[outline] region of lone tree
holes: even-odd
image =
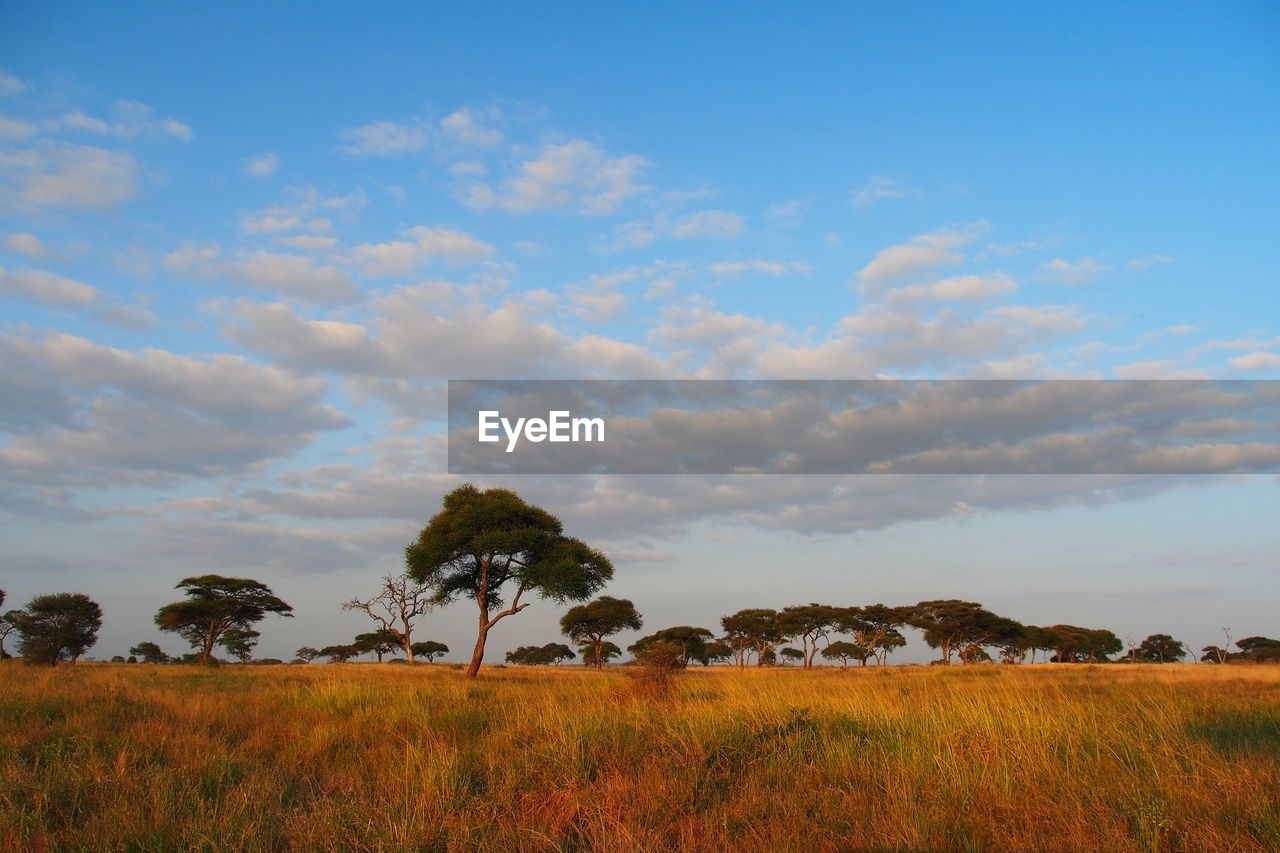
[[[29,662],[53,666],[63,659],[74,661],[97,642],[97,632],[102,625],[102,611],[99,605],[86,595],[75,593],[59,593],[37,596],[30,601],[25,610],[5,614],[13,623],[19,638],[19,651]]]
[[[185,579],[174,587],[183,590],[189,598],[163,606],[154,619],[160,630],[176,632],[200,652],[200,662],[207,664],[220,638],[231,629],[248,630],[271,612],[291,618],[292,608],[273,594],[270,588],[255,580],[207,575]]]
[[[415,619],[429,611],[432,605],[432,594],[429,587],[415,582],[404,574],[397,576],[383,576],[382,587],[376,595],[366,600],[355,598],[343,603],[343,610],[359,610],[364,612],[378,624],[380,630],[392,636],[402,647],[409,662],[414,662],[412,635]]]
[[[420,641],[412,644],[412,654],[425,659],[429,662],[433,662],[435,658],[443,654],[447,654],[449,651],[448,645],[435,641]]]
[[[510,490],[495,488],[482,491],[468,483],[444,496],[443,509],[429,520],[416,541],[406,548],[407,576],[436,590],[432,602],[443,604],[462,598],[474,600],[478,608],[478,634],[466,677],[475,678],[483,660],[488,633],[501,620],[530,606],[520,599],[528,592],[561,603],[585,600],[604,586],[614,571],[605,554],[563,534],[561,522],[547,511],[527,503]],[[509,604],[504,598],[506,585],[515,585]]]
[[[606,596],[601,597],[587,604],[574,606],[568,610],[560,620],[562,632],[574,642],[582,645],[585,657],[589,649],[591,666],[603,668],[602,648],[606,637],[627,630],[639,630],[644,624],[632,601]]]
[[[166,663],[171,659],[155,642],[145,641],[129,649],[129,654],[140,659],[144,663]]]

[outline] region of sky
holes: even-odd
[[[295,608],[295,619],[266,621],[258,655],[289,658],[296,647],[344,642],[372,624],[338,606],[403,568],[403,549],[462,478],[446,473],[444,386],[448,378],[926,378],[1279,379],[1280,10],[1272,3],[1064,4],[720,4],[223,4],[205,9],[150,3],[12,2],[0,9],[0,579],[12,608],[43,592],[88,592],[107,614],[94,655],[110,657],[145,639],[182,652],[151,620],[181,578],[209,572],[262,579]],[[717,621],[741,607],[965,598],[1027,623],[1106,627],[1127,638],[1165,631],[1195,647],[1279,630],[1280,548],[1275,475],[1091,475],[1056,476],[483,476],[477,484],[512,488],[612,557],[617,572],[606,593],[634,599],[649,629]],[[516,645],[557,641],[560,605],[540,601],[493,632],[489,661]],[[474,639],[474,611],[459,603],[430,613],[417,636],[448,642],[457,661]],[[898,660],[928,659],[917,643]]]

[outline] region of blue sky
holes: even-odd
[[[400,551],[457,480],[444,473],[440,427],[443,380],[452,377],[896,377],[1280,378],[1276,228],[1280,178],[1280,14],[1272,4],[915,4],[876,8],[579,4],[445,7],[233,4],[199,11],[155,4],[13,4],[0,11],[0,478],[0,582],[14,607],[40,591],[90,591],[108,611],[101,653],[156,637],[149,618],[180,577],[209,570],[260,577],[296,605],[299,618],[266,631],[263,655],[338,641],[364,626],[336,605],[399,566]],[[1199,646],[1218,639],[1220,626],[1273,635],[1277,545],[1274,477],[957,480],[768,477],[737,484],[686,478],[490,479],[538,500],[616,556],[615,593],[634,597],[652,628],[689,620],[709,625],[737,606],[968,597],[1023,620],[1095,624],[1137,637],[1165,630]],[[502,625],[495,650],[553,638],[557,609],[548,603]],[[432,615],[427,632],[463,649],[472,615],[461,604]]]

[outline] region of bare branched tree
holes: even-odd
[[[378,594],[367,600],[353,599],[342,604],[343,610],[362,610],[379,625],[380,629],[394,636],[403,647],[408,661],[413,664],[412,632],[415,619],[431,609],[433,593],[428,586],[417,583],[404,575],[382,577],[382,586]]]

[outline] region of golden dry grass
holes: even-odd
[[[0,847],[17,850],[296,850],[549,851],[1272,851],[1280,849],[1280,667],[1088,666],[702,671],[684,673],[665,702],[639,697],[622,673],[567,669],[486,670],[475,683],[442,666],[353,665],[200,668],[82,664],[43,671],[13,662],[0,666]]]

